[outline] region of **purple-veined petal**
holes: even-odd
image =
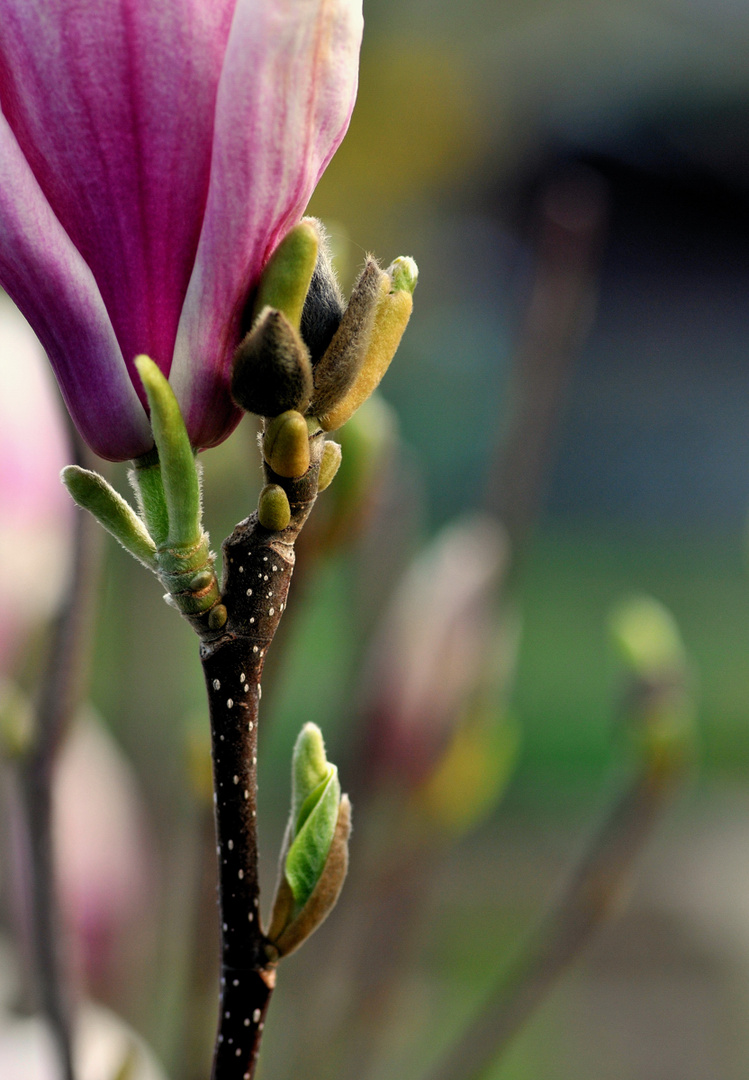
[[[4,117],[0,113],[0,281],[34,328],[52,363],[69,409],[84,439],[99,455],[112,459],[124,459],[144,453],[153,443],[147,419],[128,375],[108,314],[89,268],[60,225],[40,189]]]
[[[317,182],[346,131],[355,99],[362,24],[361,0],[238,0],[218,91],[210,187],[198,250],[178,333],[170,380],[181,403],[193,445],[207,447],[223,440],[241,416],[231,402],[228,387],[231,358],[238,341],[242,310],[266,260],[282,236],[300,218]]]
[[[53,211],[92,271],[138,393],[145,400],[131,363],[137,354],[147,352],[168,374],[178,322],[196,251],[208,187],[216,91],[236,0],[181,0],[167,3],[156,0],[0,0],[0,104]]]

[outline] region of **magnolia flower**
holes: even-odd
[[[27,323],[5,295],[0,292],[0,564],[14,569],[5,578],[3,603],[0,607],[0,676],[9,674],[24,648],[29,633],[56,608],[65,581],[69,558],[73,510],[57,475],[69,457],[64,413],[41,349]],[[27,437],[30,430],[35,434],[32,440]]]
[[[262,269],[280,239],[298,221],[317,182],[346,130],[355,98],[362,0],[133,0],[0,0],[0,282],[25,314],[48,352],[69,408],[85,440],[102,456],[117,460],[143,455],[152,446],[143,390],[132,362],[146,352],[171,379],[194,447],[214,446],[229,434],[240,418],[228,391],[230,359],[240,338],[242,313]]]

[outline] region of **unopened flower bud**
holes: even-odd
[[[288,410],[270,421],[266,429],[263,440],[263,453],[266,461],[277,475],[286,478],[297,478],[303,476],[309,467],[310,461],[309,434],[307,422],[301,414],[293,410]]]
[[[260,416],[275,416],[290,409],[305,409],[312,394],[312,370],[308,351],[299,333],[281,311],[267,307],[260,314],[254,326],[235,352],[232,371],[231,390],[235,402],[247,411]]]
[[[368,349],[376,312],[381,299],[389,292],[390,280],[374,259],[370,257],[355,285],[340,324],[326,352],[314,369],[314,390],[309,412],[318,416],[331,410],[349,391],[360,371]]]
[[[277,532],[283,531],[289,525],[291,518],[290,504],[286,493],[280,485],[270,484],[264,487],[260,493],[258,505],[258,519],[261,525],[270,531]]]
[[[366,352],[358,374],[346,394],[342,396],[329,409],[320,408],[317,413],[324,429],[330,431],[341,427],[376,389],[392,361],[410,317],[413,305],[412,294],[419,274],[415,263],[411,258],[401,257],[392,264],[388,271],[388,277],[393,289],[381,295],[378,301]]]
[[[324,491],[331,483],[337,473],[341,463],[342,457],[342,450],[340,444],[328,439],[324,444],[319,473],[318,490],[320,492]]]

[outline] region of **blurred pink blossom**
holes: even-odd
[[[72,521],[71,503],[59,479],[60,469],[70,461],[63,409],[39,342],[25,320],[6,296],[0,292],[0,564],[9,571],[4,575],[3,602],[0,606],[0,675],[8,674],[35,624],[50,614],[58,601],[69,562]]]

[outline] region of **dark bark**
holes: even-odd
[[[312,440],[312,466],[300,480],[281,479],[266,466],[268,482],[281,485],[288,495],[292,513],[290,525],[281,532],[270,532],[258,522],[256,513],[238,525],[223,545],[224,565],[222,597],[229,618],[220,632],[206,635],[200,648],[209,699],[211,720],[222,954],[220,1009],[212,1080],[252,1080],[268,1005],[275,982],[275,952],[260,926],[257,829],[257,767],[258,719],[262,673],[267,651],[285,609],[294,562],[294,543],[316,499],[322,435]]]

